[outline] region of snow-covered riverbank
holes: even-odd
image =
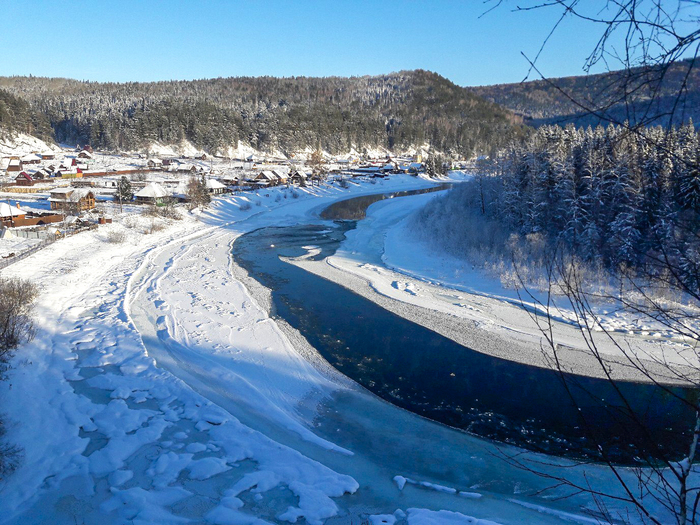
[[[549,348],[531,313],[539,311],[541,328],[546,322],[543,310],[529,299],[527,293],[533,293],[542,304],[546,304],[546,296],[536,291],[518,294],[516,290],[504,288],[499,281],[472,267],[464,261],[433,251],[411,233],[410,216],[438,194],[423,194],[398,201],[387,200],[371,205],[365,220],[361,221],[356,229],[348,232],[347,239],[335,255],[318,264],[301,263],[309,269],[340,282],[403,316],[437,330],[442,334],[480,352],[536,366],[551,367],[553,362],[551,353],[542,352]],[[676,366],[690,377],[696,376],[699,368],[698,357],[692,346],[674,341],[665,326],[653,326],[649,319],[610,307],[608,313],[602,304],[598,309],[601,321],[619,342],[619,346],[612,343],[608,335],[601,331],[596,339],[599,351],[609,360],[613,376],[620,379],[648,381],[647,377],[628,363],[620,348],[627,349],[643,363],[643,367],[659,379],[673,383],[677,378],[666,369],[667,363]],[[594,377],[606,377],[598,361],[584,345],[580,332],[571,321],[574,317],[572,309],[564,299],[560,298],[554,311],[554,334],[563,368],[574,373]],[[432,317],[440,311],[442,321],[436,325]],[[529,304],[530,311],[523,308],[522,303]]]
[[[361,194],[426,187],[430,181],[401,176],[373,184],[295,190],[274,189],[257,195],[217,198],[209,212],[173,223],[164,229],[116,224],[61,241],[3,271],[3,275],[31,278],[43,289],[37,307],[37,338],[19,350],[9,380],[0,384],[0,412],[5,412],[9,439],[25,448],[20,469],[0,485],[0,523],[173,523],[177,522],[254,523],[304,520],[308,523],[353,523],[374,514],[376,523],[521,523],[592,522],[582,511],[595,505],[581,496],[560,503],[535,496],[548,482],[496,459],[501,452],[512,452],[399,410],[338,378],[317,356],[299,354],[303,345],[288,327],[282,328],[269,317],[262,288],[252,295],[239,279],[230,256],[231,243],[241,234],[265,226],[305,222],[334,200]],[[590,482],[611,485],[604,468],[591,467],[584,469]],[[109,242],[108,228],[126,232],[124,243]],[[584,476],[582,468],[571,476]]]

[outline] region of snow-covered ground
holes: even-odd
[[[63,240],[2,271],[3,275],[33,279],[40,287],[36,339],[18,350],[8,381],[0,383],[0,408],[8,425],[7,439],[25,448],[19,469],[0,485],[0,523],[262,523],[267,522],[358,523],[367,518],[372,523],[593,523],[586,511],[595,512],[595,503],[580,495],[559,502],[560,490],[537,495],[549,482],[497,459],[499,455],[520,452],[491,444],[390,406],[330,371],[300,336],[269,317],[263,289],[252,294],[230,256],[230,246],[239,235],[260,227],[316,220],[316,213],[333,201],[355,195],[429,186],[431,182],[406,175],[371,183],[351,184],[348,189],[330,186],[291,190],[280,188],[215,200],[209,212],[187,215],[180,221],[132,218]],[[601,466],[567,468],[568,476],[614,491],[611,475]],[[408,296],[420,290],[401,276],[392,290]],[[379,273],[361,265],[381,266],[376,254],[350,270]],[[364,253],[370,256],[377,240],[370,237]]]
[[[501,281],[459,259],[435,251],[417,240],[411,231],[411,215],[439,194],[426,194],[397,200],[386,200],[373,204],[368,211],[367,218],[351,231],[335,256],[328,258],[325,264],[359,277],[368,283],[374,292],[403,303],[441,312],[455,319],[469,320],[481,330],[522,344],[511,358],[538,365],[547,363],[540,350],[540,344],[547,345],[530,312],[537,311],[543,314],[543,308],[532,302],[525,292],[504,288]],[[659,363],[668,363],[697,370],[700,363],[693,347],[675,340],[674,335],[668,328],[652,322],[648,318],[603,303],[595,305],[601,325],[610,333],[614,333],[620,347],[612,343],[607,334],[600,330],[596,342],[601,353],[619,361],[626,361],[619,347],[629,349],[648,366],[656,369],[661,376],[671,379]],[[565,368],[588,375],[601,375],[603,371],[584,346],[579,330],[574,325],[575,314],[565,298],[558,298],[552,315],[561,322],[554,322],[555,340],[569,357]],[[621,377],[636,377],[630,367],[617,369]],[[544,305],[547,301],[543,293],[530,291]],[[522,303],[529,304],[530,310],[523,309]],[[509,359],[508,352],[498,354]],[[540,321],[544,329],[544,315]]]

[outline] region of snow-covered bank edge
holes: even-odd
[[[337,253],[321,264],[299,263],[363,295],[400,315],[425,326],[426,310],[440,313],[443,321],[436,325],[439,333],[475,350],[502,358],[551,369],[553,356],[533,318],[532,309],[523,307],[514,291],[504,290],[498,282],[471,268],[466,262],[434,252],[413,236],[410,227],[411,216],[437,194],[426,194],[412,197],[383,201],[370,205],[367,218],[348,234]],[[671,384],[679,384],[679,378],[665,368],[668,362],[692,376],[698,372],[692,365],[698,358],[687,344],[619,333],[615,337],[622,341],[622,348],[633,348],[638,359],[661,381]],[[571,322],[554,322],[560,356],[565,364],[563,369],[576,374],[602,378],[606,377],[597,360],[582,344],[580,332]],[[602,332],[597,340],[600,350],[613,367],[616,379],[649,382],[648,378],[629,363],[620,349]],[[469,331],[483,332],[484,337],[470,337]],[[359,277],[364,283],[350,279],[349,275]],[[399,303],[393,306],[379,297]],[[336,271],[320,266],[330,265]],[[495,337],[493,343],[487,337]]]

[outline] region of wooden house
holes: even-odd
[[[26,212],[25,212],[19,208],[19,204],[16,206],[12,206],[9,204],[4,202],[0,202],[0,222],[12,221],[16,219],[21,219],[26,216]]]
[[[206,179],[206,186],[208,193],[213,194],[221,194],[226,192],[226,186],[220,182],[216,180],[210,179]]]
[[[68,213],[76,214],[86,210],[95,209],[95,194],[92,189],[84,188],[70,188],[58,188],[50,191],[50,195],[49,200],[52,210],[59,210]]]
[[[10,157],[8,165],[6,170],[8,173],[13,172],[21,172],[23,168],[21,160],[17,157]]]
[[[29,175],[26,171],[22,171],[15,177],[15,182],[17,186],[33,186],[34,180],[31,175]]]
[[[252,180],[259,185],[271,186],[275,186],[279,183],[279,179],[277,175],[273,171],[267,170],[263,170]]]
[[[164,203],[170,196],[168,192],[160,185],[156,183],[149,183],[142,189],[135,193],[135,199],[137,203],[158,205]]]
[[[47,153],[43,153],[39,156],[41,156],[42,160],[54,160],[55,158],[55,154],[51,152],[45,152]]]
[[[33,153],[24,156],[20,159],[23,165],[28,164],[36,164],[40,163],[42,159],[39,155]]]
[[[159,159],[148,159],[147,164],[148,168],[153,169],[158,169],[163,167],[163,161]]]
[[[294,170],[289,178],[290,183],[295,184],[301,186],[305,186],[307,181],[307,175],[304,171],[300,170]]]

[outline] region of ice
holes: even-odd
[[[426,509],[408,508],[408,525],[499,525],[503,525],[493,521],[479,519],[465,515],[461,513],[448,511],[444,510],[436,511]]]

